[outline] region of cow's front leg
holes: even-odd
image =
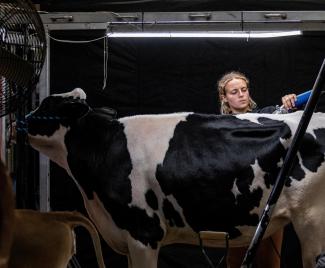
[[[154,249],[150,248],[152,247],[146,246],[139,241],[135,240],[131,237],[128,241],[129,254],[128,257],[128,268],[157,268],[159,249],[160,248]]]

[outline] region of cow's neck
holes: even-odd
[[[61,125],[59,129],[54,132],[53,135],[49,136],[43,135],[45,136],[37,135],[35,136],[29,135],[29,140],[32,147],[45,155],[60,166],[68,171],[68,173],[72,173],[71,172],[68,166],[67,159],[67,151],[66,147],[64,143],[65,136],[69,128],[65,127]],[[35,142],[32,141],[35,140]]]

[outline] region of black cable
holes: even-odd
[[[201,251],[203,254],[206,260],[211,268],[216,268],[211,260],[207,254],[203,246],[201,236],[200,238],[200,234],[198,234],[199,240],[199,246],[200,244]]]
[[[281,255],[276,246],[274,241],[272,237],[270,237],[271,243],[273,248],[277,255],[279,259],[281,259]]]

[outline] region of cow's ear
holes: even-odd
[[[62,105],[61,113],[66,117],[70,118],[71,119],[78,119],[82,117],[88,113],[90,109],[89,105],[86,102],[82,101],[83,102],[78,102],[66,103]]]
[[[93,109],[94,111],[99,113],[101,114],[105,114],[110,120],[118,118],[117,117],[117,111],[111,108],[107,107],[101,107],[99,108],[95,108]]]

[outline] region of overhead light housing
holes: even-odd
[[[107,32],[107,36],[110,38],[153,38],[157,37],[162,38],[247,38],[245,39],[254,38],[270,38],[281,37],[302,35],[302,31],[272,31],[268,32],[264,31],[235,32],[220,32],[206,31],[204,32]]]

